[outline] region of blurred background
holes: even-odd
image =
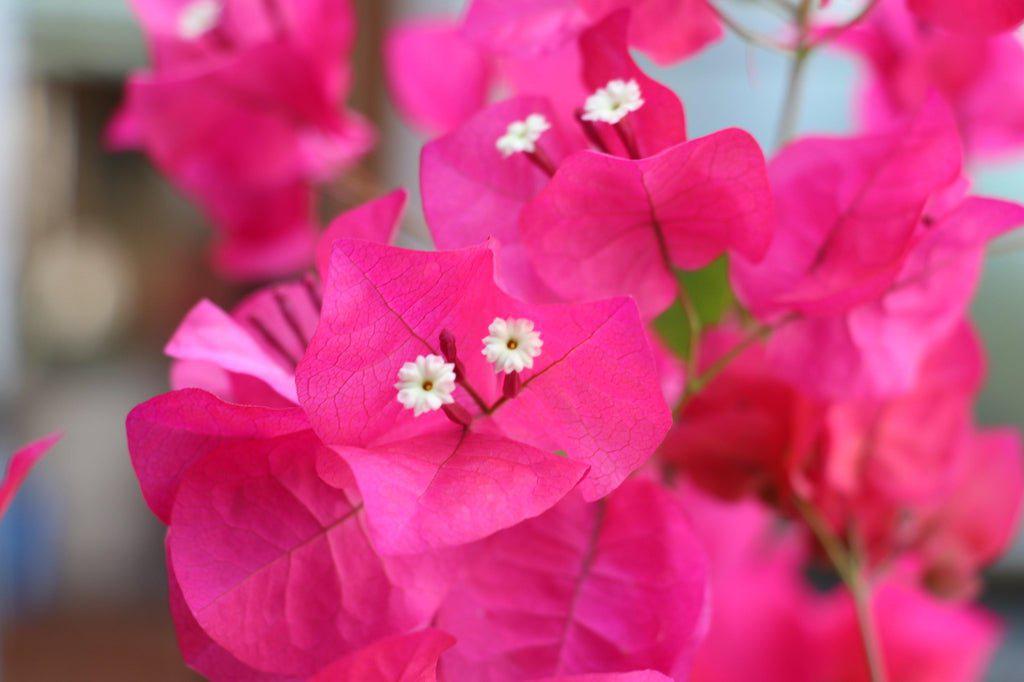
[[[214,279],[203,260],[210,233],[199,214],[168,185],[141,155],[106,153],[101,142],[103,129],[119,100],[124,75],[145,63],[142,39],[124,0],[0,0],[0,462],[20,443],[60,427],[67,436],[33,475],[0,530],[0,677],[5,680],[192,680],[180,661],[164,600],[162,530],[141,499],[124,445],[123,420],[131,406],[168,388],[162,345],[188,308],[203,296],[227,305],[245,291]],[[781,57],[751,49],[731,37],[679,68],[651,71],[682,93],[692,137],[734,124],[750,130],[769,147],[779,111],[785,63]],[[380,125],[382,144],[347,183],[355,199],[369,180],[385,189],[403,184],[414,193],[404,228],[407,242],[427,243],[416,193],[419,138],[400,123],[384,92],[379,50],[385,26],[398,18],[458,11],[458,0],[359,0],[360,28],[354,106]],[[1024,278],[1024,234],[994,248],[974,314],[991,353],[989,382],[978,409],[982,423],[1023,425],[1024,325],[1020,301]],[[1024,543],[993,571],[984,601],[1008,621],[1010,634],[991,673],[991,680],[1019,680],[1024,664]],[[857,76],[851,62],[823,53],[812,60],[800,129],[839,132],[850,129],[850,96]],[[981,192],[1024,199],[1024,164],[979,168]]]

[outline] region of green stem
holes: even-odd
[[[854,560],[850,570],[850,580],[846,583],[853,600],[871,682],[887,682],[887,675],[883,659],[881,644],[872,610],[872,590],[866,579],[859,560]]]
[[[729,14],[712,2],[708,4],[718,17],[719,21],[745,42],[751,45],[772,51],[786,53],[791,51],[788,46],[775,40],[768,36],[758,33],[747,28]]]
[[[831,529],[812,504],[794,495],[792,499],[794,505],[820,544],[851,595],[871,682],[887,682],[887,677],[880,640],[871,609],[871,588],[866,578],[863,568],[865,562],[863,549],[856,543],[853,549],[848,549]]]
[[[686,360],[686,375],[687,379],[696,375],[699,365],[699,358],[700,340],[702,332],[702,324],[699,313],[692,298],[680,280],[678,284],[677,296],[686,318],[688,329],[688,337]]]

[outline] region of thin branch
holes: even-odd
[[[865,573],[863,569],[864,553],[858,543],[855,543],[847,585],[854,603],[860,633],[871,682],[887,682],[887,676],[880,639],[872,611],[872,589],[865,577]]]
[[[716,3],[708,2],[709,6],[716,14],[721,22],[741,39],[751,45],[775,52],[788,53],[793,51],[789,46],[768,36],[750,30],[722,9]]]
[[[777,136],[777,147],[784,145],[795,133],[800,106],[807,59],[811,54],[814,46],[808,40],[813,12],[814,0],[802,0],[794,17],[797,32],[794,56],[791,64]]]
[[[814,41],[811,47],[815,48],[835,40],[848,30],[857,25],[868,16],[878,3],[878,0],[868,0],[859,12],[846,22],[842,24],[832,27]]]

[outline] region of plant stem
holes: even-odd
[[[852,550],[848,549],[831,529],[812,504],[794,495],[791,500],[822,547],[850,594],[853,602],[871,682],[887,682],[887,678],[880,641],[871,609],[871,588],[863,571],[864,553],[858,544]]]
[[[846,583],[853,600],[871,682],[886,682],[887,676],[883,660],[882,649],[871,606],[872,595],[871,587],[866,580],[861,565],[861,561],[855,557],[849,571],[849,579]]]
[[[747,28],[729,14],[724,11],[714,2],[708,2],[709,6],[716,14],[721,22],[742,40],[748,44],[772,51],[785,53],[791,51],[788,46],[769,37],[753,31]]]
[[[814,0],[802,0],[793,17],[797,33],[793,58],[791,63],[777,135],[777,147],[784,145],[795,133],[800,106],[807,61],[815,45],[808,40],[813,12]]]
[[[698,371],[700,340],[702,332],[702,324],[699,313],[692,298],[680,280],[677,286],[677,296],[686,317],[689,336],[687,345],[686,368],[686,378],[695,377]]]

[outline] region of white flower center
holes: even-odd
[[[526,119],[509,124],[506,133],[496,141],[496,147],[506,158],[514,154],[523,152],[532,153],[536,151],[536,143],[544,133],[551,128],[549,121],[541,114],[534,113],[529,115]]]
[[[185,40],[196,40],[217,26],[220,20],[223,8],[219,0],[196,0],[184,8],[181,12],[178,19],[178,32],[180,37]]]
[[[534,329],[534,324],[532,320],[510,318],[506,319],[496,318],[488,327],[489,336],[483,338],[484,348],[482,352],[494,367],[496,372],[520,372],[525,368],[533,368],[533,359],[541,354],[542,341],[540,333]]]
[[[439,355],[419,355],[414,361],[404,363],[398,373],[399,382],[394,385],[398,390],[397,399],[405,408],[413,410],[416,417],[426,412],[437,410],[444,405],[453,403],[452,394],[456,387],[456,376],[453,363],[448,363]]]
[[[645,103],[638,83],[633,78],[628,81],[617,79],[611,81],[603,88],[599,89],[586,99],[582,119],[590,121],[599,121],[615,125],[630,113],[639,110]]]

